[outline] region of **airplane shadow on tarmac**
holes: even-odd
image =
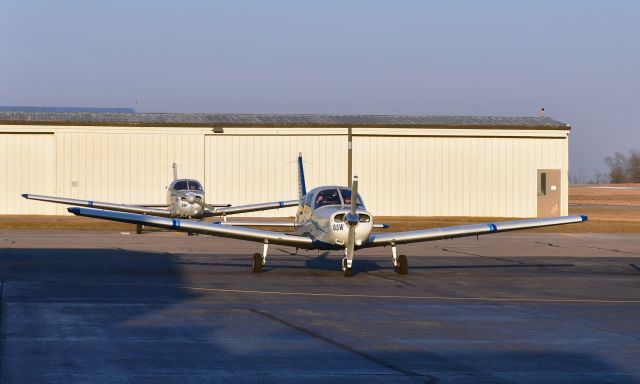
[[[271,255],[263,269],[263,273],[271,270],[286,269],[305,269],[327,271],[341,271],[341,255],[335,252],[332,254],[328,252],[324,252],[314,257],[311,256],[307,253],[293,254],[287,252],[289,255]],[[508,264],[506,262],[501,264],[475,264],[429,265],[409,265],[410,270],[468,269],[525,268],[574,267],[576,264],[566,263],[518,263],[512,262]],[[364,273],[386,270],[392,271],[394,268],[390,259],[382,261],[373,260],[365,255],[354,258],[353,274]],[[218,262],[202,262],[180,261],[179,264],[201,265],[227,267],[237,267],[242,265],[238,263]],[[250,266],[250,261],[249,257],[235,257],[231,260],[246,263]],[[301,261],[305,261],[303,265],[294,265],[293,263],[297,264]],[[228,256],[220,254],[211,254],[211,256]],[[282,264],[289,261],[293,264]],[[380,255],[373,258],[380,259]]]

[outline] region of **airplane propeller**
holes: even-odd
[[[346,255],[343,267],[345,276],[350,276],[352,272],[351,269],[351,262],[353,259],[355,244],[355,229],[359,221],[359,215],[356,211],[357,205],[357,197],[358,181],[357,176],[354,176],[351,189],[351,209],[345,218],[349,229],[347,243],[345,247],[346,251]]]
[[[174,193],[180,197],[184,198],[190,205],[195,203],[201,206],[206,209],[213,211],[217,208],[224,207],[230,207],[232,204],[209,204],[205,203],[202,199],[197,199],[196,195],[192,193],[186,194],[178,190],[175,190]]]

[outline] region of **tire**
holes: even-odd
[[[354,274],[352,272],[352,268],[347,268],[347,259],[346,257],[342,259],[342,263],[343,275],[345,277],[350,277]]]
[[[254,253],[252,263],[252,272],[255,273],[260,273],[262,270],[262,258],[261,254],[257,253]]]
[[[407,274],[408,272],[408,263],[406,255],[399,255],[397,261],[397,265],[395,269],[398,274],[403,275]]]

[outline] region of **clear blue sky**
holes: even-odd
[[[53,1],[3,0],[0,4],[0,105],[132,107],[141,112],[210,112],[495,115],[535,116],[543,104],[548,115],[571,125],[571,172],[604,170],[603,156],[640,147],[640,1],[314,1]]]

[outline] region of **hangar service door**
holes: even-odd
[[[538,188],[537,195],[537,211],[538,217],[549,217],[560,216],[561,184],[561,170],[557,169],[539,169],[537,175],[538,180],[537,183]]]
[[[55,204],[33,201],[22,198],[20,194],[27,193],[49,195],[54,195],[55,158],[54,153],[54,134],[0,133],[0,180],[4,184],[0,191],[0,214],[54,214]]]

